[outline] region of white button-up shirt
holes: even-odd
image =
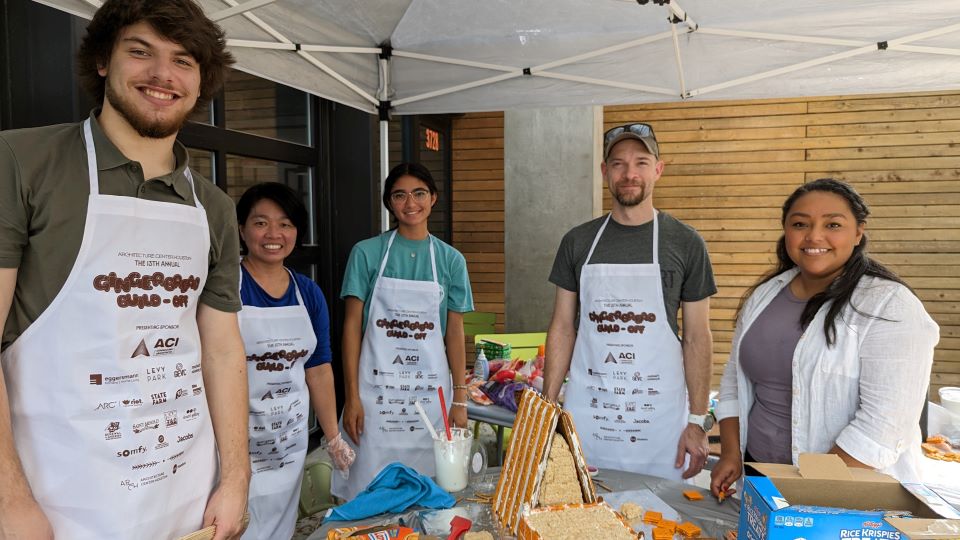
[[[929,383],[935,345],[939,342],[939,327],[926,312],[921,302],[907,287],[891,281],[864,275],[858,284],[849,304],[835,319],[836,335],[835,345],[828,347],[822,325],[830,303],[823,305],[798,342],[792,361],[793,392],[792,409],[792,460],[797,465],[799,453],[826,453],[836,444],[855,459],[902,481],[921,481],[918,464],[921,457],[919,419]],[[747,442],[747,419],[754,401],[753,387],[738,363],[740,342],[751,325],[773,299],[799,272],[796,267],[777,276],[758,287],[745,303],[736,326],[730,357],[721,381],[717,418],[739,417],[741,454]]]

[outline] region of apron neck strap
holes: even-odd
[[[653,231],[652,254],[652,260],[653,264],[658,264],[659,251],[658,246],[659,242],[658,217],[658,211],[654,209],[653,226]]]
[[[98,167],[90,119],[88,117],[83,124],[84,138],[86,149],[88,169],[88,175],[90,194],[99,194],[98,175]]]
[[[658,245],[659,241],[658,218],[659,211],[654,210],[653,226],[652,259],[652,264],[658,264],[658,255],[659,254]],[[601,237],[605,229],[611,218],[612,214],[609,213],[601,226],[594,239],[584,263],[584,265],[589,264],[590,260]]]
[[[190,185],[196,208],[203,208],[197,196],[194,178],[190,169],[189,166],[184,168],[184,176],[188,181]]]
[[[95,195],[99,195],[99,178],[97,160],[91,124],[91,120],[88,117],[83,123],[83,130],[86,149],[88,169],[88,175],[90,194]],[[196,192],[195,183],[189,167],[184,168],[184,175],[189,182],[194,200],[195,207],[202,208]]]
[[[608,214],[595,237],[585,260],[584,265],[589,264],[590,260],[602,234],[610,220],[612,214],[608,213]]]
[[[305,307],[305,303],[304,302],[300,291],[299,286],[294,275],[290,269],[285,267],[290,277],[290,279],[293,284],[297,301],[298,301],[298,304]]]
[[[393,243],[398,233],[396,229],[394,229],[389,238],[386,250],[378,272],[377,279],[379,281],[383,274],[389,257],[389,253]],[[435,258],[433,235],[428,234],[430,256],[432,275],[432,281],[437,283],[438,281]]]
[[[300,306],[305,306],[298,284],[294,275],[289,268],[283,267],[288,272],[291,281],[294,287],[296,298]],[[240,272],[240,277],[239,281],[240,283],[239,290],[242,291],[243,281],[243,273],[244,269],[241,257]],[[253,278],[252,274],[249,275]]]

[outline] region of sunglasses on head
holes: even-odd
[[[604,138],[604,145],[608,145],[613,140],[617,137],[626,132],[632,133],[640,137],[651,137],[655,138],[654,130],[649,124],[643,123],[635,123],[612,128],[605,133]]]

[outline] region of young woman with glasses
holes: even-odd
[[[416,413],[415,404],[419,402],[433,421],[441,417],[437,388],[443,388],[451,426],[467,427],[464,336],[462,314],[473,310],[472,292],[463,254],[429,233],[428,220],[437,198],[436,184],[428,169],[417,163],[403,163],[393,168],[386,179],[382,200],[397,224],[392,230],[356,244],[349,257],[341,293],[345,306],[342,348],[346,401],[340,422],[356,448],[357,457],[347,479],[334,474],[332,494],[349,501],[389,463],[399,461],[425,475],[434,476],[433,442]]]

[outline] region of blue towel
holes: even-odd
[[[439,509],[452,508],[456,501],[449,493],[439,487],[433,480],[398,462],[393,462],[385,467],[371,482],[368,486],[352,500],[331,510],[325,520],[334,521],[353,521],[384,513],[401,513],[415,504],[428,508]]]

